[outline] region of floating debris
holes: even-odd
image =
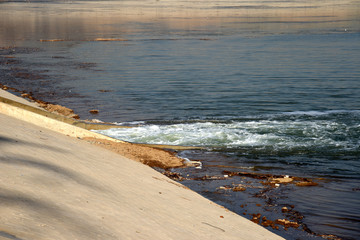
[[[109,92],[113,92],[113,90],[109,90],[101,89],[97,91],[104,93]]]
[[[300,181],[302,182],[298,182],[297,181],[296,186],[302,186],[300,187],[309,186],[317,186],[318,184],[318,183],[310,181]]]
[[[119,38],[95,38],[94,41],[128,41],[130,40]]]
[[[258,224],[260,223],[261,214],[259,213],[257,214],[252,214],[253,217],[252,217],[251,221]]]
[[[295,179],[288,177],[284,177],[282,178],[274,178],[270,179],[270,182],[273,183],[289,183],[293,181]]]
[[[259,173],[243,172],[239,172],[223,171],[222,174],[230,176],[228,177],[236,176],[247,177],[255,179],[264,180],[266,180],[261,182],[264,185],[269,185],[273,187],[280,187],[282,183],[283,184],[294,184],[297,186],[316,186],[319,184],[312,180],[307,178],[288,176],[290,175],[279,175],[267,174]]]
[[[187,166],[192,166],[196,168],[196,169],[200,169],[202,168],[202,164],[201,161],[198,161],[190,160],[187,158],[183,158],[184,160],[184,164]]]
[[[237,192],[242,191],[246,191],[246,188],[242,186],[236,186],[232,188],[232,191]]]
[[[216,189],[225,190],[230,190],[233,188],[229,186],[221,186]]]
[[[221,176],[214,176],[204,175],[206,176],[192,178],[192,180],[203,180],[201,181],[210,180],[223,180],[227,179]]]
[[[283,207],[281,210],[283,213],[288,212],[290,210],[286,207]]]
[[[99,110],[93,109],[94,110],[89,110],[89,113],[94,114],[98,114],[99,112]]]
[[[182,181],[188,179],[183,177],[182,177],[180,173],[173,172],[169,171],[164,171],[162,174],[174,180],[178,181]]]
[[[264,215],[262,219],[261,225],[265,227],[272,227],[274,229],[279,229],[279,227],[275,225],[275,222],[267,219]]]
[[[38,41],[43,42],[54,42],[67,41],[64,39],[41,39]]]
[[[278,224],[284,226],[285,228],[294,227],[292,228],[297,228],[301,225],[299,223],[290,221],[286,219],[277,219],[275,222],[275,224]]]

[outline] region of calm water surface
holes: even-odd
[[[2,46],[12,45],[32,48],[31,53],[15,52],[15,56],[22,61],[19,66],[1,65],[2,70],[30,69],[44,77],[30,81],[19,78],[3,78],[0,82],[19,89],[24,88],[44,100],[60,103],[74,109],[83,119],[95,117],[87,112],[91,109],[100,109],[99,119],[137,127],[130,129],[105,131],[107,135],[134,142],[196,146],[204,146],[206,151],[183,151],[178,154],[185,158],[203,160],[203,169],[174,169],[185,176],[222,175],[223,170],[239,169],[266,173],[302,176],[317,179],[319,186],[304,188],[283,186],[275,190],[271,209],[256,209],[269,217],[284,218],[278,207],[292,205],[304,216],[303,222],[316,234],[333,234],[344,239],[360,239],[360,203],[360,12],[360,1],[327,1],[323,2],[295,1],[209,1],[199,2],[166,0],[168,1],[106,1],[0,2],[0,42]],[[215,190],[224,185],[242,182],[239,177],[228,180],[207,182],[191,181],[182,182],[194,190],[242,215],[242,204],[259,204],[260,199],[253,197],[257,192],[220,194]],[[289,239],[315,239],[320,238],[302,231],[268,229]],[[96,41],[99,38],[117,39],[122,41]],[[57,39],[62,41],[39,41]]]

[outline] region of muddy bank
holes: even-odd
[[[151,167],[155,167],[165,169],[175,168],[180,167],[184,167],[184,160],[176,156],[176,152],[172,152],[145,146],[140,146],[136,144],[128,143],[120,143],[114,142],[107,140],[103,140],[91,138],[84,138],[84,140],[92,144],[94,144],[110,150],[115,152],[123,156],[150,166]]]
[[[73,110],[64,106],[62,106],[58,104],[52,104],[48,102],[43,101],[34,97],[33,96],[32,92],[28,92],[19,90],[17,89],[0,83],[0,89],[1,89],[12,92],[13,93],[19,93],[21,97],[35,103],[40,107],[49,112],[53,113],[67,117],[75,119],[80,119],[79,115],[75,114]]]

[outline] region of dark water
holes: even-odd
[[[139,126],[131,129],[108,131],[104,134],[135,142],[198,146],[204,146],[205,150],[178,152],[181,157],[203,161],[203,168],[178,169],[173,170],[185,176],[223,176],[223,170],[289,175],[313,178],[319,186],[301,188],[290,185],[283,185],[268,192],[266,198],[258,197],[262,184],[243,192],[219,191],[220,186],[243,183],[244,179],[236,177],[223,180],[205,181],[186,180],[182,182],[198,192],[240,214],[245,210],[240,206],[247,203],[249,214],[244,216],[250,218],[250,210],[273,219],[285,217],[280,207],[291,205],[304,217],[301,221],[315,234],[332,234],[345,239],[360,239],[360,50],[360,1],[331,1],[319,2],[297,1],[209,1],[199,2],[166,0],[155,2],[146,1],[0,2],[0,46],[27,47],[28,51],[17,48],[8,54],[17,58],[0,66],[3,73],[0,83],[33,92],[35,97],[65,105],[75,110],[83,119],[95,117],[105,121]],[[276,230],[268,229],[289,239],[314,239],[321,238],[300,229]],[[89,113],[89,109],[99,109],[100,113],[95,116]],[[118,39],[122,41],[97,41],[98,38]],[[25,71],[31,71],[34,77],[23,77]],[[62,41],[39,41],[57,39]]]

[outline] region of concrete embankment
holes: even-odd
[[[171,180],[145,165],[79,139],[62,134],[4,114],[5,102],[0,109],[0,239],[145,239],[283,239],[264,228],[208,200],[178,183]]]

